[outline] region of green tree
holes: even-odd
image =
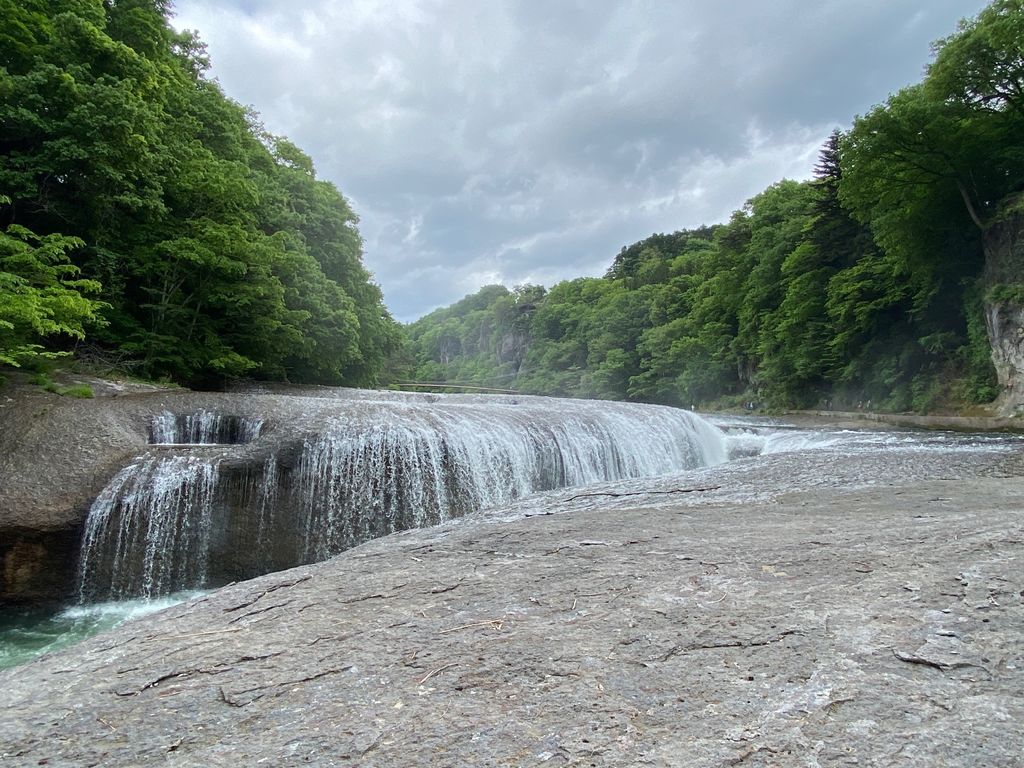
[[[329,383],[372,384],[399,340],[399,330],[384,308],[381,293],[362,265],[362,243],[352,209],[334,186],[316,178],[312,161],[286,139],[267,135],[254,115],[224,96],[217,84],[205,78],[208,62],[203,44],[193,33],[174,33],[167,21],[170,3],[165,0],[60,0],[53,3],[0,1],[6,20],[0,39],[0,189],[10,197],[0,224],[14,224],[40,234],[77,238],[82,245],[68,252],[83,278],[101,285],[106,325],[93,339],[137,355],[145,373],[213,386],[227,377],[243,375]]]
[[[100,287],[97,283],[79,278],[78,269],[69,262],[68,253],[82,246],[81,241],[59,235],[38,236],[22,227],[12,225],[0,232],[0,363],[19,367],[43,357],[54,357],[57,353],[43,345],[54,337],[70,339],[83,339],[89,326],[98,323],[102,304],[89,296],[98,292]]]
[[[968,314],[983,311],[990,320],[990,333],[998,333],[1002,315],[1013,320],[1015,303],[994,301],[1000,286],[1021,282],[1024,266],[1020,235],[1024,222],[1019,210],[1019,195],[1024,186],[1024,115],[1020,110],[1024,68],[1019,32],[1024,23],[1020,1],[996,0],[973,19],[962,22],[956,34],[936,44],[936,57],[923,84],[904,89],[858,121],[843,144],[844,179],[839,195],[861,220],[869,223],[878,241],[898,272],[905,275],[919,353],[927,355],[926,368],[960,366],[972,382],[990,380],[991,368],[979,353],[978,318]],[[978,280],[983,278],[987,308],[971,298]],[[991,395],[991,387],[980,382],[972,387],[972,396],[981,400]],[[1010,382],[1014,363],[1006,360],[995,360],[1005,381]]]
[[[955,34],[936,43],[936,57],[928,69],[926,87],[939,100],[953,98],[973,112],[985,112],[999,117],[1010,111],[1018,118],[1024,118],[1024,2],[1020,0],[993,0],[976,18],[963,20]]]

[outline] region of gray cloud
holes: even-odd
[[[287,135],[314,157],[320,175],[337,183],[361,215],[367,265],[374,273],[395,316],[407,321],[491,282],[543,282],[602,273],[620,247],[656,232],[722,221],[748,198],[781,177],[806,178],[827,133],[921,76],[932,40],[952,33],[958,19],[981,10],[983,0],[786,0],[716,3],[689,1],[365,0],[177,0],[177,25],[198,30],[210,48],[214,73],[231,97],[258,108],[269,130]]]

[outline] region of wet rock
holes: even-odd
[[[651,476],[726,459],[721,432],[686,411],[634,404],[452,395],[431,397],[405,393],[316,388],[269,392],[203,393],[173,390],[124,393],[80,401],[21,386],[18,402],[0,411],[0,540],[15,542],[14,531],[53,532],[64,538],[82,532],[83,580],[81,594],[91,600],[145,596],[220,584],[322,559],[375,536],[437,522],[542,490],[624,477]],[[18,563],[0,570],[0,603],[30,600],[50,587],[50,598],[69,597],[77,559],[52,557],[47,548],[22,548],[7,554]],[[50,580],[24,578],[26,572],[46,573],[60,571]]]
[[[567,494],[503,513],[385,537],[327,561],[231,586],[0,675],[0,761],[5,765],[175,765],[180,766],[299,765],[892,766],[1019,766],[1024,749],[1024,581],[1024,515],[1018,502],[1020,477],[1000,477],[1003,465],[994,462],[974,476],[942,481],[934,452],[893,457],[907,480],[879,474],[870,457],[843,459],[847,477],[879,477],[878,485],[846,479],[741,501],[740,476],[759,482],[792,463],[756,472],[705,471],[700,482],[717,477],[722,490],[671,496]]]
[[[73,587],[73,569],[67,566],[77,561],[80,530],[76,528],[52,531],[42,531],[15,528],[6,530],[0,536],[0,579],[6,595],[18,598],[10,601],[36,605],[56,601],[57,597],[69,594]]]

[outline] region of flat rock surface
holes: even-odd
[[[0,675],[0,761],[3,765],[120,766],[358,765],[363,766],[1022,766],[1024,762],[1024,512],[1018,458],[1001,453],[971,463],[930,451],[846,457],[826,479],[828,463],[768,457],[665,482],[659,496],[623,490],[563,492],[499,514],[396,535],[364,545],[329,561],[233,585]],[[783,477],[805,477],[801,487],[784,487]],[[680,493],[685,484],[717,490]],[[773,476],[782,491],[763,492]]]

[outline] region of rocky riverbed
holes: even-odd
[[[233,585],[0,675],[0,763],[7,765],[129,766],[349,765],[812,766],[1021,766],[1024,749],[1024,530],[1020,448],[1012,443],[983,446],[909,439],[879,449],[823,450],[762,456],[675,477],[551,493],[490,514],[369,542],[330,561]]]

